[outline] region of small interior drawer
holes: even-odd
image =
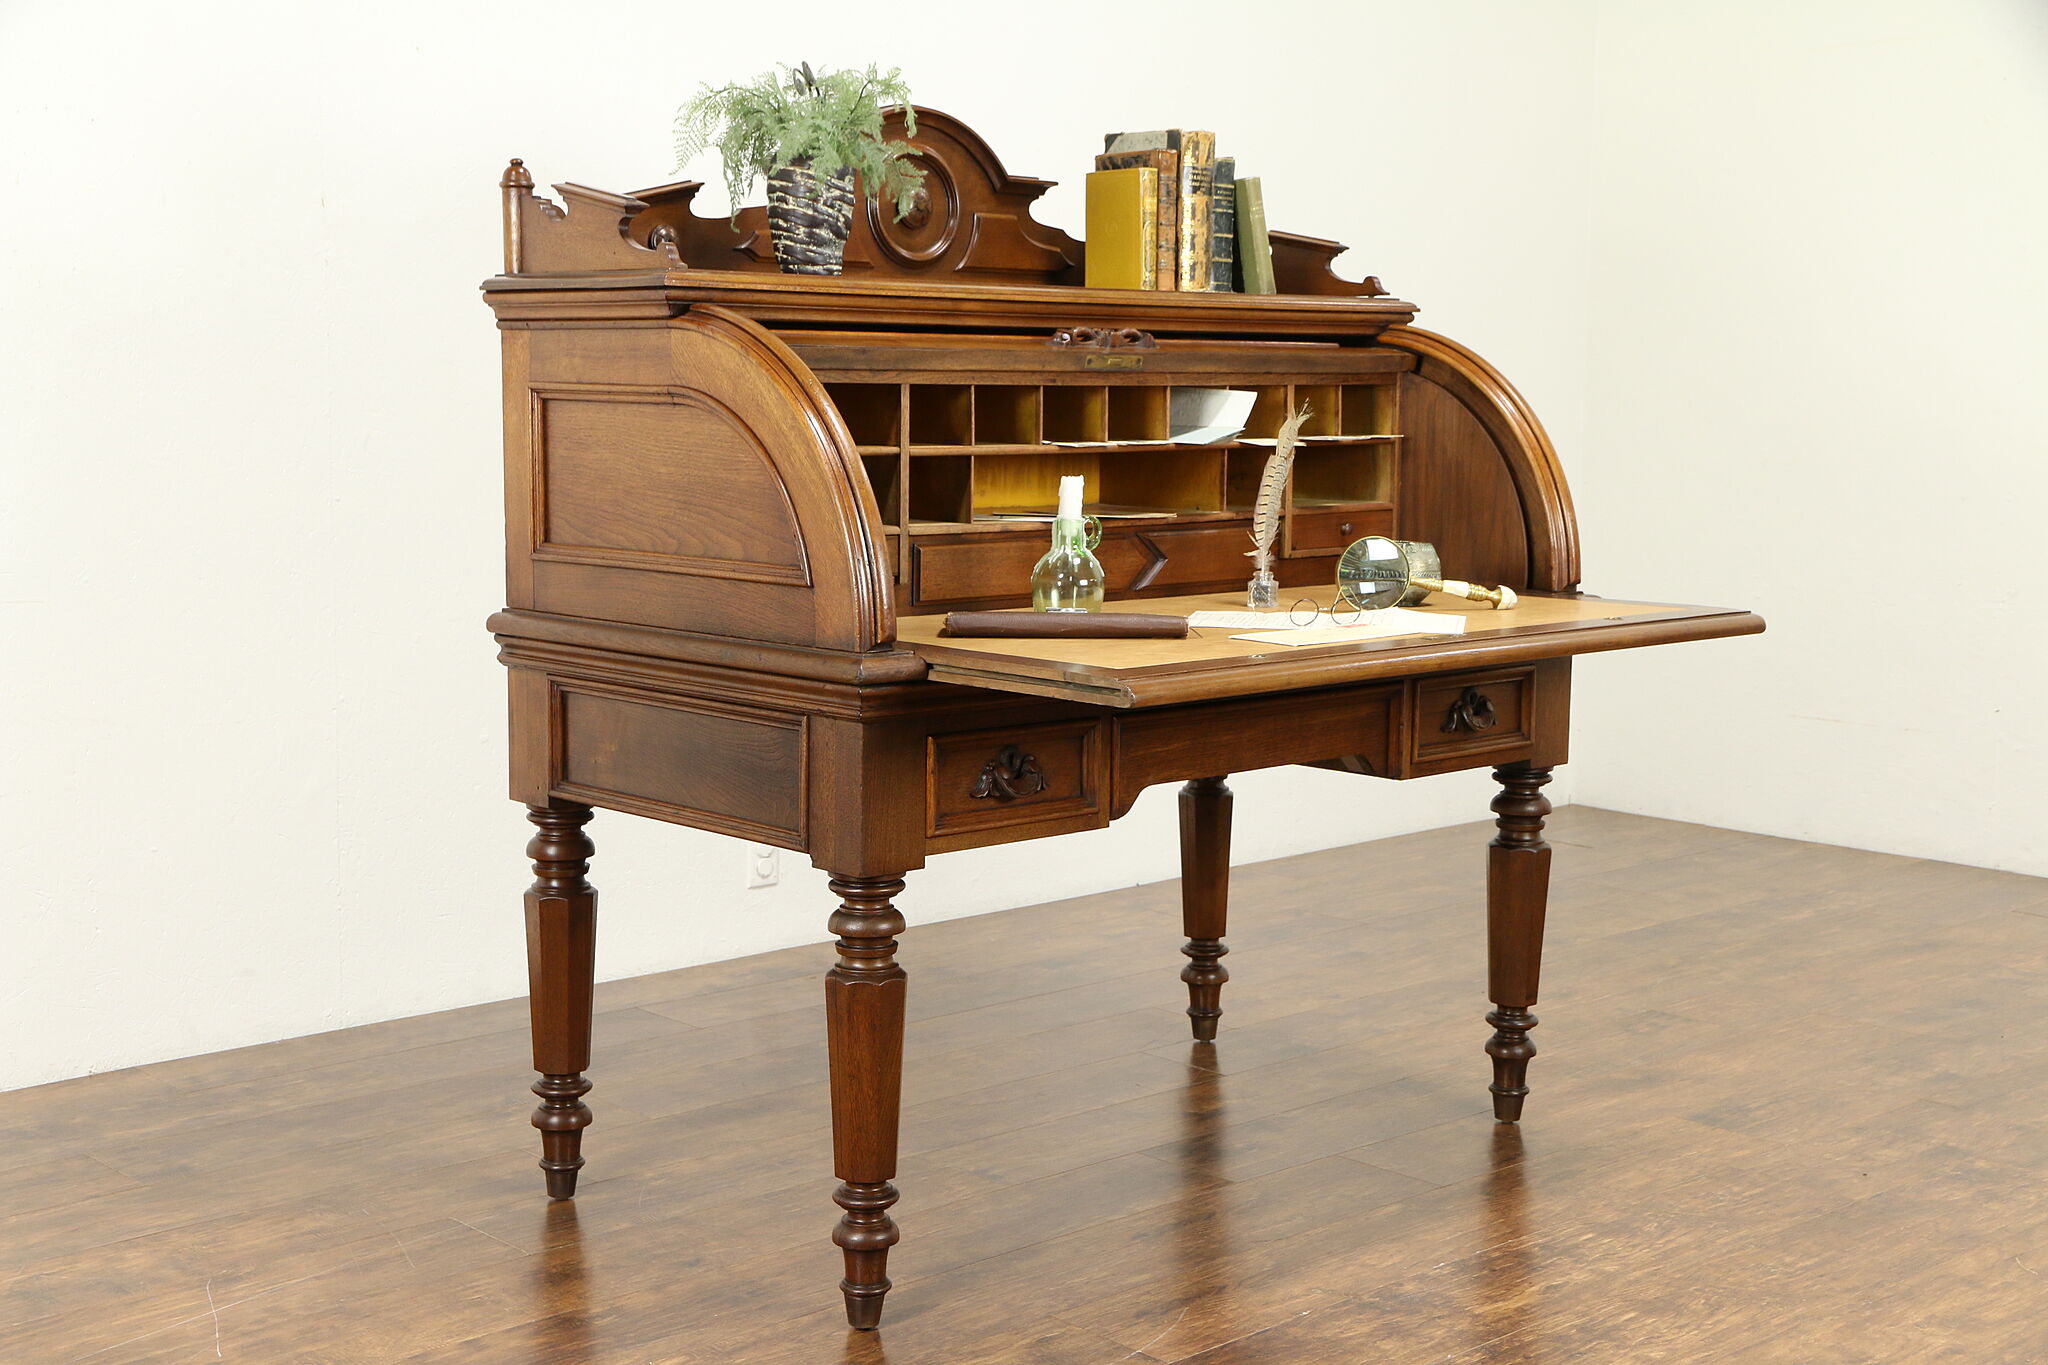
[[[1177,589],[1185,592],[1205,585],[1238,582],[1247,577],[1245,532],[1239,526],[1179,527],[1163,523],[1107,533],[1096,549],[1112,598],[1144,590]],[[924,609],[977,601],[1029,602],[1031,570],[1049,546],[1049,528],[1034,527],[1032,535],[981,533],[944,541],[912,539],[912,605]]]
[[[1084,829],[1102,822],[1105,760],[1099,720],[1088,719],[929,736],[927,743],[927,835],[937,841],[988,830],[1052,824]]]
[[[1000,598],[1028,602],[1031,570],[1047,546],[1008,535],[982,535],[945,541],[914,538],[911,545],[912,603],[918,607]]]
[[[1411,758],[1415,767],[1442,770],[1511,758],[1531,744],[1534,713],[1535,670],[1525,669],[1457,674],[1414,682],[1409,726]]]
[[[1289,516],[1286,553],[1292,557],[1338,554],[1355,540],[1368,535],[1391,535],[1393,530],[1393,513],[1391,507],[1358,510],[1294,511]]]

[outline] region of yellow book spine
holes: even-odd
[[[1094,171],[1086,176],[1084,283],[1089,288],[1157,289],[1159,172],[1150,166]]]
[[[1162,146],[1122,153],[1106,153],[1095,158],[1096,170],[1112,170],[1152,167],[1157,175],[1157,213],[1155,289],[1175,290],[1177,271],[1177,245],[1179,236],[1178,183],[1178,153]]]

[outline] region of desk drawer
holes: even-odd
[[[1398,683],[1245,698],[1125,713],[1116,718],[1115,814],[1126,812],[1144,788],[1166,782],[1294,764],[1336,763],[1349,771],[1387,775],[1405,687]]]
[[[1411,775],[1509,761],[1523,756],[1533,741],[1537,679],[1535,668],[1453,674],[1414,682],[1408,725]]]
[[[1122,596],[1143,589],[1190,589],[1196,586],[1239,582],[1249,574],[1244,552],[1248,543],[1243,523],[1200,527],[1114,530],[1105,535],[1096,552],[1103,566],[1110,596]],[[1034,525],[1030,534],[982,533],[944,541],[916,539],[912,547],[912,605],[921,609],[980,601],[1029,599],[1030,572],[1049,544],[1047,529]]]
[[[927,834],[936,848],[969,846],[991,840],[974,837],[986,831],[1031,828],[1030,837],[1102,825],[1106,759],[1098,718],[933,735],[927,738]]]
[[[1296,511],[1289,514],[1287,529],[1287,555],[1294,557],[1338,554],[1355,540],[1368,535],[1392,536],[1393,530],[1393,511],[1389,508],[1382,507],[1357,510]]]

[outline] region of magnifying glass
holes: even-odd
[[[1489,588],[1443,577],[1440,558],[1433,544],[1402,541],[1370,535],[1348,545],[1339,560],[1336,577],[1341,596],[1364,610],[1418,605],[1433,591],[1486,604],[1497,610],[1512,609],[1519,599],[1510,587]]]

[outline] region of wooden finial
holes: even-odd
[[[532,194],[534,182],[522,159],[514,157],[510,162],[500,182],[503,205],[504,268],[506,275],[519,274],[523,263],[522,218],[523,206]]]

